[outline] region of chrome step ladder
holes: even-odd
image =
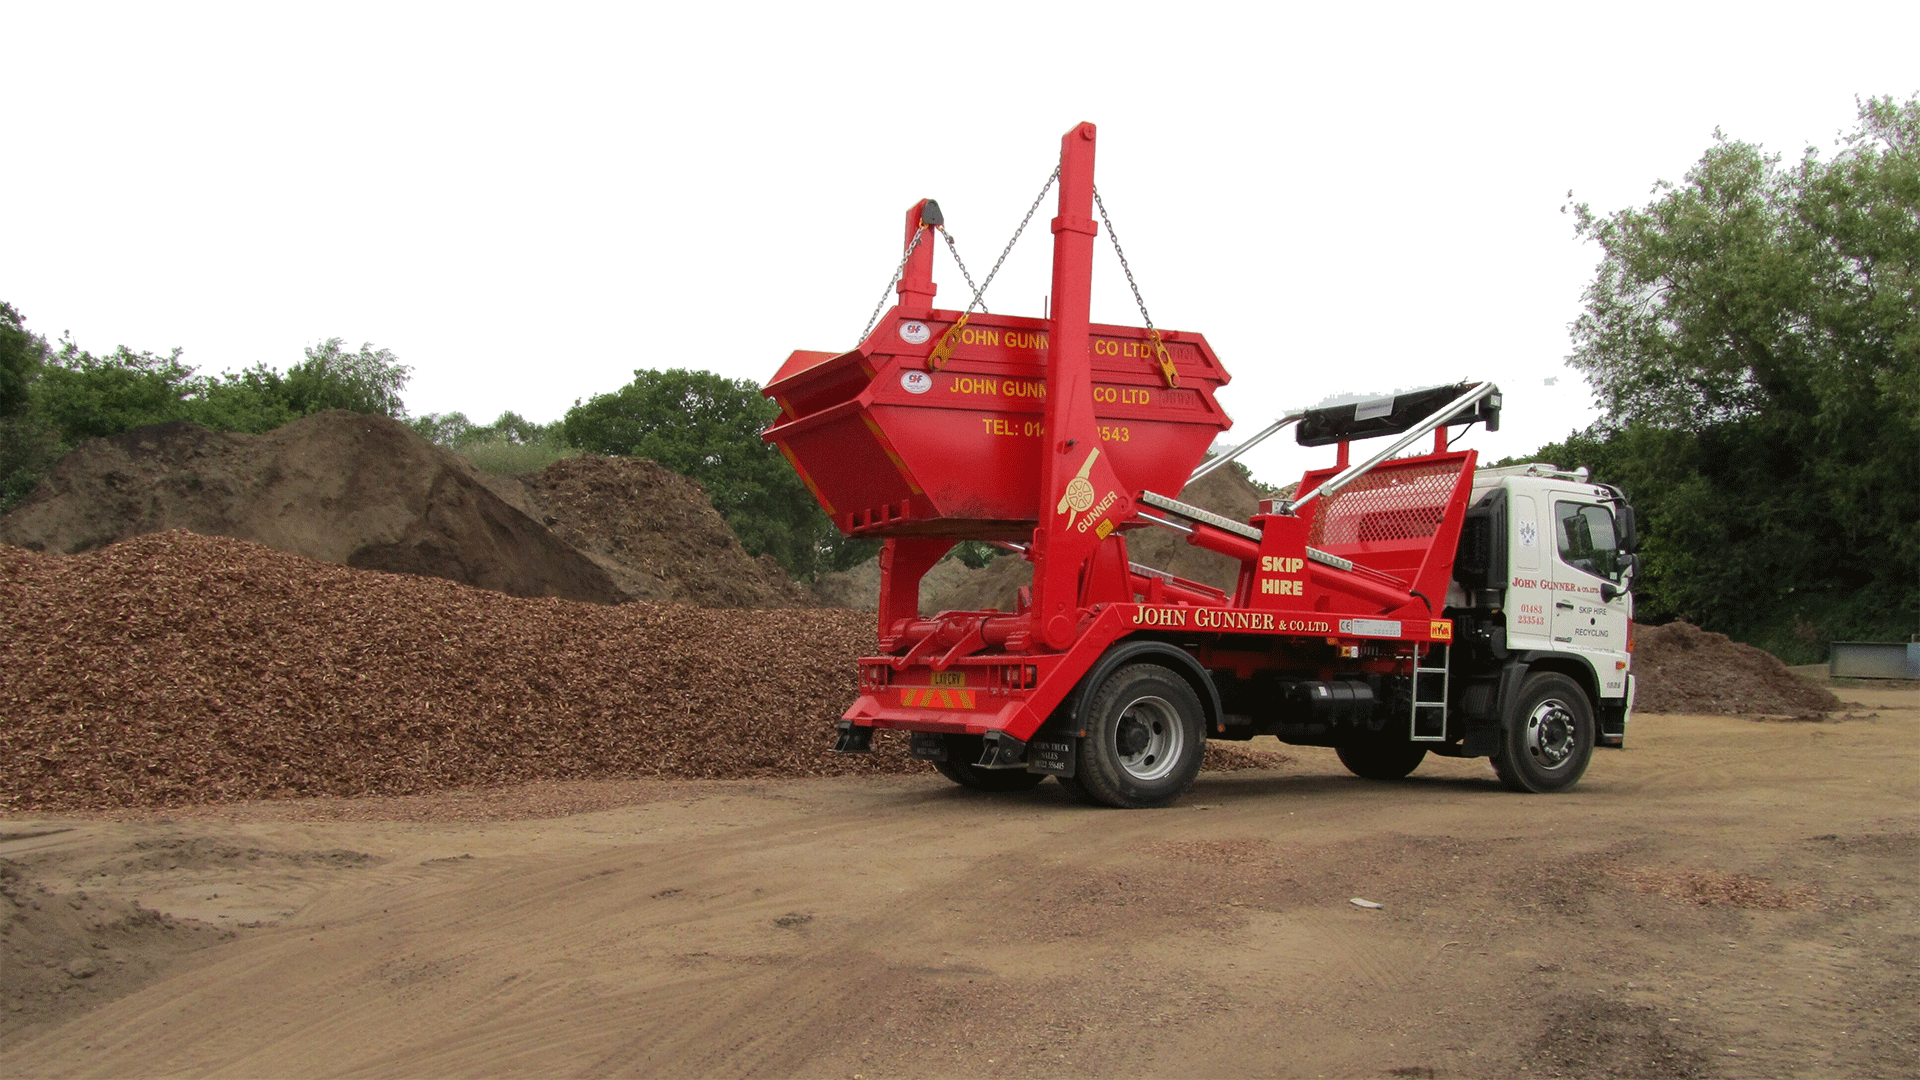
[[[1449,645],[1436,642],[1430,645],[1424,658],[1416,655],[1413,676],[1410,739],[1415,742],[1445,742],[1449,686],[1448,660]]]

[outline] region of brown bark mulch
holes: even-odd
[[[237,540],[172,531],[138,536],[89,553],[64,557],[0,546],[0,812],[169,806],[269,798],[412,795],[530,781],[632,778],[723,779],[913,772],[928,768],[904,754],[903,740],[878,739],[872,756],[830,754],[835,722],[856,694],[855,658],[874,649],[873,615],[837,609],[746,610],[640,603],[611,606],[546,598],[519,598],[434,578],[351,569]],[[1215,746],[1206,759],[1211,769],[1258,768],[1284,758]]]

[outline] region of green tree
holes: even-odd
[[[43,338],[28,331],[19,312],[9,304],[0,301],[0,513],[11,507],[29,492],[58,453],[58,441],[48,425],[34,414],[33,405],[38,384],[51,351]]]
[[[304,361],[291,367],[279,381],[279,390],[295,415],[305,415],[328,409],[338,409],[403,418],[406,412],[401,397],[412,369],[400,363],[391,351],[365,342],[356,353],[346,351],[343,339],[335,337],[306,349]]]
[[[22,317],[10,304],[0,301],[0,418],[12,418],[24,415],[29,404],[29,390],[44,363],[48,350],[44,340],[26,330]]]
[[[100,357],[79,348],[70,338],[63,338],[38,380],[35,408],[54,429],[62,445],[70,447],[85,439],[115,434],[138,426],[188,418],[188,398],[197,390],[193,369],[180,361],[181,348],[164,355],[121,347]]]
[[[843,538],[777,450],[759,438],[779,410],[751,381],[728,379],[705,370],[637,370],[633,381],[618,391],[575,403],[561,423],[561,436],[567,444],[597,454],[647,457],[700,483],[750,554],[770,554],[795,576],[811,577],[822,570],[843,568],[869,555],[875,545]]]
[[[1887,97],[1862,103],[1859,126],[1829,161],[1810,149],[1789,167],[1757,146],[1720,136],[1680,184],[1661,184],[1649,205],[1602,216],[1577,206],[1577,232],[1598,244],[1604,255],[1573,333],[1573,361],[1599,393],[1607,416],[1593,428],[1541,453],[1625,484],[1647,523],[1642,610],[1655,617],[1681,616],[1799,658],[1818,659],[1831,638],[1859,635],[1906,637],[1920,612],[1920,221],[1920,96],[1900,104]]]
[[[242,371],[226,373],[217,378],[197,379],[188,400],[187,418],[215,430],[264,433],[300,416],[290,400],[281,374],[262,363]]]
[[[476,427],[463,412],[456,411],[448,413],[429,413],[406,420],[407,425],[424,439],[437,445],[452,448],[467,440]]]

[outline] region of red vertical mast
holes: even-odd
[[[1092,218],[1096,128],[1084,122],[1062,136],[1058,214],[1051,224],[1055,238],[1047,369],[1044,442],[1041,454],[1041,503],[1034,538],[1034,635],[1049,648],[1065,649],[1076,637],[1081,572],[1087,559],[1131,508],[1129,494],[1120,488],[1102,451],[1093,407],[1089,329],[1092,262],[1097,226]]]
[[[933,298],[938,289],[932,280],[932,268],[935,245],[933,222],[926,221],[925,213],[929,200],[921,200],[907,210],[902,248],[913,244],[912,253],[907,260],[897,287],[899,315],[924,318],[931,310]],[[923,228],[918,243],[914,246],[915,233]]]

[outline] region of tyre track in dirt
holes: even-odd
[[[517,977],[482,960],[495,951],[548,957],[547,966],[612,965],[638,993],[618,997],[655,1018],[656,1044],[635,1048],[648,1060],[678,1062],[697,1075],[720,1053],[734,1070],[751,1076],[766,1047],[787,1046],[835,1001],[858,995],[857,977],[836,961],[849,940],[899,933],[899,916],[862,917],[821,944],[807,944],[819,925],[796,934],[777,925],[795,905],[819,907],[821,898],[807,893],[756,897],[757,852],[823,831],[815,821],[720,830],[717,840],[696,854],[635,859],[653,845],[612,849],[554,865],[522,856],[457,864],[426,879],[415,870],[401,868],[380,881],[321,898],[254,945],[259,957],[208,968],[171,992],[214,999],[213,1017],[228,1012],[235,986],[243,999],[288,994],[302,1000],[342,1000],[355,987],[378,990],[365,1006],[334,1011],[324,1028],[278,1021],[282,1040],[332,1043],[352,1032],[382,1029],[381,1014],[421,1004],[392,988],[402,979],[388,961],[369,960],[343,969],[329,954],[388,955],[398,948],[426,951],[420,963],[438,978],[436,1022],[484,1033],[490,1061],[428,1054],[396,1032],[385,1049],[364,1044],[364,1070],[379,1074],[383,1062],[404,1049],[425,1072],[467,1071],[550,1057],[571,1044],[595,1045],[632,1027],[626,1009],[586,1010],[566,996],[538,1009],[522,1004],[507,1018],[487,1011],[492,984]],[[283,1053],[231,1058],[218,1019],[197,1022],[184,1012],[165,1024],[170,1040],[197,1047],[198,1065],[243,1072],[271,1067]],[[636,934],[672,944],[626,957],[594,956],[591,943]],[[94,1043],[136,1053],[145,1040],[131,1031],[120,1039],[109,1029]],[[932,842],[936,829],[893,828],[891,842]],[[402,946],[370,927],[397,924],[409,927]],[[484,914],[460,903],[484,880]],[[731,1025],[758,1033],[745,1040],[714,1040]],[[193,1067],[176,1054],[163,1058],[170,1068]],[[316,926],[329,930],[328,943],[305,932]],[[147,1026],[152,1015],[141,1009],[135,1027]],[[871,969],[871,961],[856,957],[855,971]],[[752,1017],[785,1016],[772,1026]],[[958,885],[941,881],[935,888],[952,893]],[[318,980],[303,973],[333,971]]]

